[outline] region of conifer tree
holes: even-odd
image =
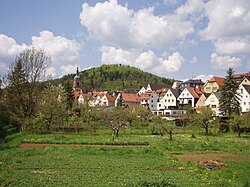
[[[233,77],[234,72],[232,68],[229,68],[228,72],[227,70],[227,75],[223,85],[221,89],[220,109],[220,110],[224,116],[226,116],[231,117],[231,116],[233,113],[238,114],[240,113],[240,106],[239,99],[240,101],[240,96],[237,92],[237,90],[239,86],[239,84]]]

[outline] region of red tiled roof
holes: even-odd
[[[200,85],[199,86],[195,88],[195,92],[199,95],[202,95],[204,92],[204,86]]]
[[[137,94],[126,93],[122,93],[122,98],[124,102],[139,103],[140,101],[140,96]]]
[[[194,88],[190,87],[187,88],[188,90],[194,98],[199,98],[199,96],[196,92]]]
[[[116,96],[111,95],[107,94],[106,96],[109,102],[115,102],[116,98]]]
[[[250,72],[246,72],[248,73],[235,74],[232,76],[235,78],[241,78],[246,77],[250,77]]]
[[[146,94],[141,94],[139,98],[141,99],[139,100],[149,100],[151,95],[152,94],[144,93]]]
[[[213,77],[209,80],[207,81],[210,82],[215,82],[220,86],[222,86],[224,84],[224,80],[226,79],[219,77]]]

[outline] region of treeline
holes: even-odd
[[[153,83],[173,85],[171,84],[175,81],[173,79],[169,79],[162,77],[157,76],[150,73],[145,72],[137,68],[126,65],[103,65],[97,68],[94,68],[80,72],[81,84],[82,84],[81,88],[85,91],[89,91],[93,90],[100,91],[108,91],[113,92],[119,90],[123,90],[129,88],[139,89],[143,86],[145,86],[149,83]],[[55,83],[60,83],[63,85],[72,84],[73,79],[75,74],[70,74],[72,75],[67,75],[59,79],[54,80]]]

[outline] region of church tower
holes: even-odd
[[[80,77],[78,67],[77,68],[76,75],[75,75],[73,83],[73,91],[80,91],[81,90],[80,85],[81,87],[80,81]]]

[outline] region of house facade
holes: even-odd
[[[170,88],[164,95],[162,98],[160,98],[159,104],[161,104],[161,109],[176,109],[178,106],[178,101],[177,99],[179,95],[179,93],[178,89],[176,89]]]
[[[184,88],[184,89],[180,94],[178,98],[178,100],[180,104],[181,105],[185,105],[190,104],[192,108],[193,107],[194,109],[195,105],[199,99],[199,95],[196,93],[194,88],[188,87],[190,88]]]
[[[204,92],[207,93],[217,92],[222,85],[224,84],[224,80],[226,79],[219,77],[213,77],[205,83],[204,88]]]
[[[239,93],[241,97],[239,98],[241,98],[240,101],[241,112],[243,113],[248,112],[250,111],[250,85],[245,85],[241,84],[239,87],[238,93]]]
[[[205,102],[205,105],[211,109],[217,117],[218,116],[220,115],[219,106],[219,102],[221,95],[221,94],[217,92],[217,93],[212,92],[208,97]]]

